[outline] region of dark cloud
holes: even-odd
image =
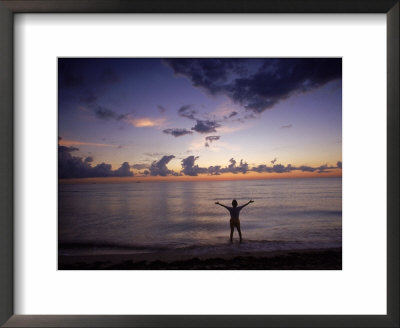
[[[128,114],[119,114],[112,110],[108,108],[99,105],[94,108],[94,111],[97,118],[104,120],[109,120],[113,119],[118,121],[125,120],[128,116]]]
[[[217,128],[221,126],[220,124],[215,121],[207,120],[196,120],[196,125],[191,129],[199,133],[205,134],[208,133],[217,132],[216,129]]]
[[[213,142],[211,141],[216,141],[220,139],[220,136],[209,136],[205,137],[206,141]]]
[[[182,169],[182,173],[189,176],[197,176],[198,174],[202,174],[207,173],[211,175],[219,175],[225,173],[241,173],[245,174],[249,169],[248,164],[242,160],[241,160],[239,165],[236,165],[237,161],[232,158],[230,159],[230,163],[227,167],[221,168],[221,166],[211,166],[207,168],[200,167],[197,165],[195,165],[195,161],[200,157],[197,156],[189,156],[181,161]]]
[[[70,153],[80,150],[78,148],[72,147],[59,146],[58,153],[58,177],[61,179],[77,178],[98,177],[112,177],[133,176],[133,174],[129,169],[129,165],[126,161],[116,170],[112,170],[111,164],[102,163],[92,167],[91,162],[93,162],[93,158],[89,156],[84,159],[78,156],[74,156]]]
[[[287,124],[289,125],[283,125],[279,128],[283,129],[292,128],[292,124]]]
[[[277,164],[270,167],[266,165],[259,165],[250,169],[253,171],[260,173],[266,172],[271,173],[284,173],[294,171],[296,170],[304,172],[311,172],[326,173],[331,172],[332,169],[341,169],[341,163],[342,162],[338,161],[336,166],[328,166],[327,164],[319,166],[320,167],[312,167],[304,165],[297,167],[295,167],[290,164],[286,166],[285,166],[281,164]]]
[[[295,167],[290,164],[286,165],[278,164],[274,164],[277,160],[270,161],[275,165],[269,166],[263,164],[250,168],[247,162],[242,159],[239,164],[234,158],[230,158],[228,166],[224,167],[218,166],[200,167],[196,164],[196,160],[200,157],[191,155],[181,160],[182,169],[180,174],[168,169],[167,165],[174,156],[170,155],[168,156],[164,156],[158,161],[153,161],[149,169],[149,174],[154,175],[159,175],[163,176],[172,175],[178,176],[183,174],[187,176],[198,176],[199,174],[220,175],[226,173],[232,173],[236,174],[240,173],[245,174],[250,171],[261,173],[289,173],[293,171],[313,172],[324,173],[331,172],[332,169],[341,169],[341,163],[339,160],[336,166],[322,165],[318,167],[303,166]],[[143,164],[136,164],[131,167],[138,169],[148,168],[148,166]],[[141,173],[146,175],[145,171]]]
[[[234,111],[230,113],[228,117],[229,118],[231,118],[239,114],[237,113],[239,112]]]
[[[221,166],[210,166],[209,168],[208,166],[207,172],[211,175],[220,175],[221,173]]]
[[[298,167],[298,170],[300,170],[304,172],[313,172],[317,170],[317,168],[315,168],[308,166],[303,166],[305,165]]]
[[[114,172],[115,176],[123,177],[128,176],[133,176],[133,174],[130,170],[130,166],[128,162],[124,162],[119,169],[115,170]]]
[[[173,129],[167,129],[163,130],[163,133],[173,135],[174,137],[178,137],[183,136],[188,134],[192,134],[194,132],[184,129],[177,128]]]
[[[103,162],[103,163],[97,165],[87,172],[86,171],[87,176],[100,177],[108,177],[112,176],[112,168],[111,164],[107,164]]]
[[[158,105],[157,107],[160,112],[160,113],[164,113],[166,110],[166,108],[161,105]]]
[[[266,172],[271,173],[284,173],[289,172],[294,169],[289,163],[287,166],[285,166],[281,164],[276,164],[270,167],[266,165],[259,165],[255,167],[252,168],[252,172],[253,171],[260,173]]]
[[[291,164],[289,164],[286,166],[285,166],[281,164],[276,164],[272,166],[272,172],[279,173],[284,173],[289,172],[293,169],[292,168]]]
[[[342,63],[340,58],[279,58],[277,59],[200,59],[168,59],[164,61],[171,67],[175,74],[182,75],[188,78],[195,87],[200,87],[212,94],[224,94],[235,102],[256,113],[260,113],[271,108],[280,101],[288,98],[293,94],[306,92],[317,88],[329,82],[342,77]]]
[[[241,160],[239,165],[238,166],[236,165],[237,161],[233,158],[232,158],[229,160],[230,164],[226,167],[221,169],[220,172],[223,173],[228,173],[228,172],[236,174],[239,173],[241,173],[246,174],[249,169],[249,167],[247,163],[242,160]]]
[[[270,172],[270,168],[266,165],[264,164],[260,164],[260,165],[254,167],[250,170],[260,173],[265,172]]]
[[[185,105],[179,108],[178,111],[178,115],[188,118],[192,120],[196,120],[195,116],[197,113],[193,108],[193,106],[189,104],[190,105]]]
[[[208,147],[209,147],[209,143],[213,143],[211,142],[216,141],[220,139],[220,136],[207,136],[206,138],[205,136],[206,143],[205,141],[205,146]]]
[[[91,156],[89,156],[85,158],[85,163],[90,163],[94,161],[94,158]]]
[[[75,151],[79,151],[79,148],[73,147],[74,146],[69,147],[63,146],[59,146],[59,153],[69,153]]]
[[[239,165],[235,165],[237,164],[236,160],[232,158],[229,160],[230,164],[223,168],[220,166],[211,166],[207,168],[202,168],[194,165],[195,160],[199,157],[190,156],[186,159],[184,164],[182,160],[182,167],[185,167],[187,173],[183,172],[187,175],[196,175],[202,173],[207,173],[211,175],[219,175],[225,173],[235,173],[233,174],[241,173],[246,174],[249,170],[249,166],[246,161],[241,160]]]
[[[334,167],[330,167],[326,164],[324,165],[320,165],[322,166],[318,167],[318,173],[321,173],[330,172],[329,169]]]
[[[241,173],[246,174],[249,170],[249,166],[245,161],[241,160],[239,165],[235,165],[238,163],[232,158],[229,160],[230,164],[226,167],[222,168],[220,165],[214,166],[210,166],[207,168],[203,168],[195,165],[195,161],[200,157],[190,156],[182,160],[182,166],[183,170],[182,171],[185,175],[196,176],[199,174],[207,173],[211,175],[220,175],[224,173],[235,173],[233,174]]]
[[[245,174],[250,171],[261,173],[289,173],[296,170],[306,172],[311,172],[326,173],[333,169],[341,169],[341,161],[338,161],[336,166],[328,166],[327,164],[316,167],[305,166],[295,167],[290,164],[286,165],[278,164],[274,164],[277,160],[270,161],[275,165],[269,166],[263,164],[250,168],[247,162],[242,159],[238,165],[237,162],[233,157],[229,161],[229,165],[225,167],[217,166],[210,166],[207,168],[200,167],[194,163],[200,157],[196,156],[188,156],[181,161],[182,169],[181,173],[188,176],[196,176],[200,174],[219,175],[226,173],[232,173],[236,174],[240,173]],[[179,175],[171,170],[168,174]],[[165,165],[165,170],[169,170],[166,167]]]
[[[187,76],[195,87],[202,87],[213,94],[223,91],[223,87],[232,73],[237,74],[244,73],[245,67],[242,65],[243,61],[242,59],[201,59],[182,58],[178,59],[165,59],[164,62],[172,68],[175,74]]]
[[[129,116],[129,114],[117,114],[116,119],[116,120],[121,121],[126,120]]]
[[[149,165],[147,164],[133,164],[132,167],[134,169],[140,170],[144,169],[148,169],[149,167]]]
[[[100,119],[106,120],[115,119],[117,116],[116,112],[113,111],[107,108],[101,106],[97,106],[95,110],[96,117],[97,117]]]
[[[195,161],[200,157],[196,156],[198,157],[193,156],[189,156],[181,161],[182,169],[182,173],[189,176],[196,176],[199,174],[203,173],[207,173],[207,169],[206,168],[202,168],[197,165],[195,165]]]
[[[188,104],[183,106],[179,108],[178,113],[181,116],[196,121],[196,125],[190,129],[202,134],[216,132],[216,128],[220,127],[221,126],[217,121],[213,120],[203,120],[196,117],[197,111],[193,109],[193,105]],[[208,146],[207,142],[205,146]]]
[[[167,156],[165,155],[158,161],[153,161],[149,169],[151,175],[154,176],[165,176],[174,174],[175,172],[167,168],[167,164],[176,156],[171,155]]]
[[[236,165],[236,160],[233,158],[232,158],[228,161],[231,163],[228,167],[229,169],[233,169]]]

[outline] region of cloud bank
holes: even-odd
[[[155,176],[160,176],[175,175],[177,174],[173,171],[168,169],[167,164],[176,156],[172,155],[168,155],[170,156],[164,155],[161,159],[157,161],[153,161],[150,167],[149,166],[149,171],[150,175]]]
[[[207,169],[205,168],[201,168],[197,165],[195,165],[195,161],[200,157],[196,156],[198,157],[193,156],[189,156],[181,161],[182,169],[182,173],[188,176],[196,176],[199,174],[203,173],[207,173]]]
[[[200,59],[180,58],[178,59],[165,59],[164,62],[178,75],[184,76],[190,80],[193,86],[201,88],[213,95],[222,94],[226,95],[234,102],[241,105],[247,110],[257,113],[270,109],[279,102],[286,99],[295,94],[307,92],[320,87],[329,82],[342,77],[342,63],[340,58],[285,58],[252,60],[240,59],[212,59],[204,58]]]
[[[77,156],[73,156],[71,153],[80,149],[73,147],[69,147],[58,145],[58,177],[61,179],[80,178],[99,177],[127,177],[135,175],[130,170],[130,166],[128,162],[122,163],[120,168],[113,170],[111,164],[102,163],[93,167],[91,164],[94,159],[90,156],[85,158]]]
[[[177,176],[181,175],[192,176],[198,176],[199,174],[218,175],[226,173],[240,174],[245,174],[249,172],[266,173],[289,173],[293,171],[324,173],[331,172],[332,169],[341,169],[342,165],[341,160],[337,162],[336,166],[323,165],[316,167],[304,166],[295,167],[290,164],[286,165],[280,164],[274,164],[277,160],[276,158],[270,162],[274,165],[269,166],[265,164],[261,164],[250,168],[248,164],[245,160],[241,159],[239,163],[233,158],[230,159],[228,165],[224,167],[219,165],[206,167],[200,167],[196,162],[200,157],[191,155],[181,160],[181,172],[176,172],[169,169],[166,165],[176,156],[172,155],[165,155],[159,160],[153,161],[147,174],[154,176],[165,176],[172,175]],[[136,164],[132,166],[137,169],[141,169],[148,168],[148,165],[144,164]]]

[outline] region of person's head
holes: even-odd
[[[238,204],[236,200],[234,200],[236,199],[232,200],[232,205],[233,207],[237,207]]]

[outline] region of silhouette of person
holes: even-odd
[[[230,235],[230,241],[232,244],[233,240],[233,234],[234,230],[235,226],[238,231],[240,239],[240,244],[242,241],[242,236],[240,226],[239,214],[241,210],[242,209],[249,204],[255,202],[252,200],[241,206],[238,207],[238,202],[234,199],[232,202],[232,207],[229,207],[222,204],[217,201],[215,204],[219,205],[226,208],[230,213],[231,218],[230,221],[230,226],[231,230]]]

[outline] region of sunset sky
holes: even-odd
[[[341,176],[342,158],[342,66],[341,58],[322,58],[212,59],[155,59],[121,58],[115,59],[73,58],[60,58],[58,63],[59,162],[59,178],[92,178],[111,177],[118,178],[135,176],[131,179],[181,179],[262,178],[319,176]]]

